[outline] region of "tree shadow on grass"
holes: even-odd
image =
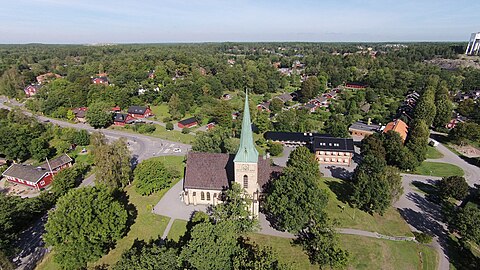
[[[327,180],[325,182],[329,188],[336,196],[338,200],[344,203],[349,204],[350,202],[350,197],[352,193],[352,187],[350,183],[346,181],[339,181]]]
[[[419,181],[412,181],[412,185],[413,185],[421,191],[427,194],[433,194],[437,193],[437,189],[435,185],[430,183],[427,183],[429,184]]]
[[[134,224],[136,219],[138,215],[138,211],[134,204],[130,203],[129,199],[129,195],[124,191],[118,191],[120,190],[116,191],[114,195],[127,211],[128,216],[127,219],[126,230],[125,234],[127,234],[130,230],[131,226]]]
[[[450,263],[455,266],[456,269],[465,269],[469,270],[480,269],[480,258],[474,255],[470,249],[463,243],[451,237],[450,236],[447,240],[448,251],[448,255]]]

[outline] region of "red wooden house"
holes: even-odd
[[[368,87],[368,85],[363,83],[355,82],[348,82],[345,84],[345,88],[356,89],[364,89]]]
[[[133,118],[146,118],[152,116],[153,116],[153,114],[149,106],[130,106],[127,112],[128,112],[129,116],[130,116]]]
[[[116,113],[114,117],[114,125],[119,126],[124,126],[127,124],[129,124],[135,120],[135,119],[128,114],[120,113]]]
[[[4,172],[2,174],[8,181],[32,187],[38,190],[46,187],[51,184],[54,175],[63,169],[72,166],[72,159],[66,154],[62,155],[45,163],[37,167],[30,165],[17,164],[13,164]]]
[[[95,77],[97,78],[93,78],[92,81],[93,84],[98,84],[109,85],[109,82],[107,77]]]
[[[190,117],[192,118],[185,119],[181,121],[178,122],[178,127],[181,128],[188,128],[193,127],[198,125],[198,122],[196,118],[194,117]]]

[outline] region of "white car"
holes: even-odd
[[[174,148],[173,151],[175,153],[180,153],[181,151],[181,149],[179,148]]]

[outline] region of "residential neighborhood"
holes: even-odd
[[[424,4],[411,1],[386,3],[255,2],[149,3],[111,2],[16,1],[3,4],[8,18],[0,20],[6,29],[0,37],[0,128],[0,270],[110,269],[114,270],[177,269],[207,270],[262,269],[480,269],[480,69],[478,51],[478,27],[475,3]]]

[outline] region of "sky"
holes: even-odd
[[[188,42],[261,41],[361,42],[424,41],[468,41],[471,32],[480,32],[480,1],[476,0],[383,0],[296,0],[155,0],[0,0],[0,43],[151,43]]]

